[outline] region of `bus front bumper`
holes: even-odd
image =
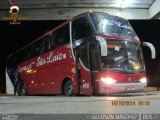
[[[147,85],[147,83],[140,83],[142,82],[136,83],[118,83],[106,85],[105,83],[101,82],[100,81],[99,88],[99,94],[116,94],[129,93],[140,92],[144,92],[145,88]]]

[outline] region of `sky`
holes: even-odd
[[[2,22],[1,20],[0,25],[0,41],[1,39],[0,48],[0,89],[5,89],[5,65],[7,56],[14,51],[19,48],[39,37],[48,31],[52,29],[65,21],[24,21],[19,25],[10,25],[8,21]],[[147,75],[152,76],[156,76],[157,77],[153,79],[159,79],[160,82],[160,53],[157,52],[160,51],[160,20],[131,20],[129,21],[132,26],[140,39],[141,42],[147,41],[145,42],[150,42],[155,46],[157,54],[155,60],[151,60],[150,56],[150,51],[148,48],[144,48],[143,46],[143,50],[145,61],[147,73]],[[155,71],[157,71],[157,74],[155,75]]]

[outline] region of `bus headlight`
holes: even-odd
[[[139,81],[142,83],[147,83],[147,79],[145,78],[141,78]]]
[[[101,82],[102,81],[106,84],[113,84],[117,82],[117,81],[112,78],[106,77],[108,78],[101,78]]]

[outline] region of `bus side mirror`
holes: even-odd
[[[151,52],[151,58],[154,59],[156,58],[156,54],[154,46],[150,43],[148,42],[143,42],[143,46],[146,46],[150,48]]]
[[[103,37],[99,36],[96,36],[96,40],[99,42],[101,50],[101,56],[107,56],[107,45],[106,41]]]

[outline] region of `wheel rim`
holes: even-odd
[[[15,96],[18,96],[18,91],[16,89]]]
[[[15,92],[15,96],[19,96],[20,91],[18,90],[20,90],[19,87],[20,86],[16,86]]]
[[[74,92],[72,82],[70,81],[68,81],[65,86],[64,90],[64,94],[67,96],[72,96]]]
[[[26,89],[22,88],[21,93],[22,96],[26,95],[25,94],[25,90]]]
[[[22,86],[21,91],[21,96],[25,96],[26,94],[26,90],[25,86]]]
[[[71,85],[67,87],[67,95],[69,95],[69,96],[73,94],[73,86]]]

